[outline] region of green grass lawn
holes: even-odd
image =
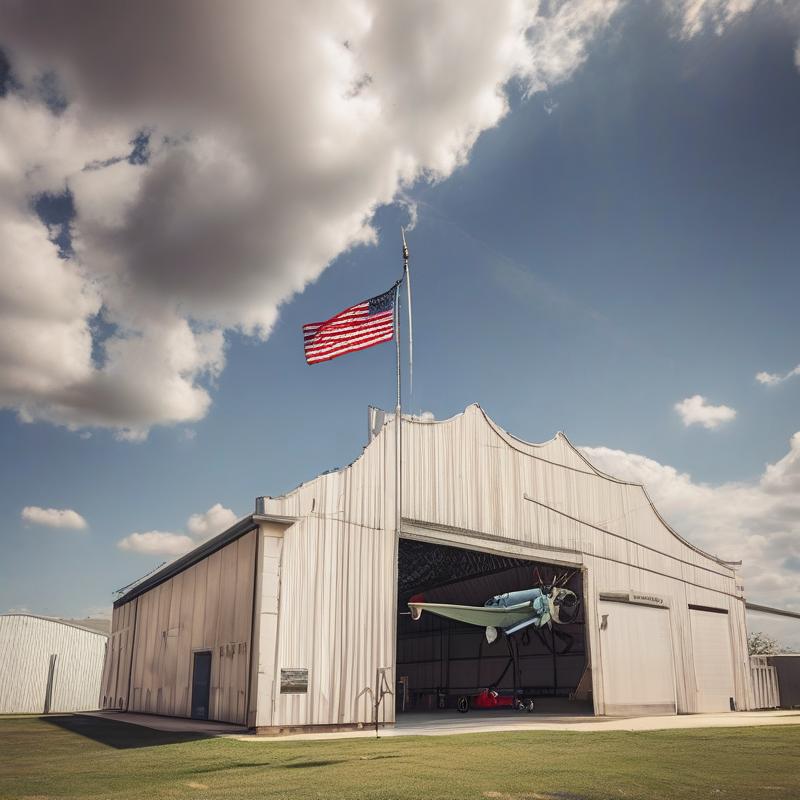
[[[0,798],[135,798],[141,800],[164,798],[321,798],[328,800],[339,798],[441,798],[489,800],[636,798],[800,798],[800,726],[718,729],[628,733],[538,732],[297,742],[264,739],[254,742],[207,738],[192,739],[107,720],[76,716],[0,718]]]

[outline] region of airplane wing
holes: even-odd
[[[474,625],[484,627],[495,627],[504,628],[525,621],[533,614],[532,603],[528,601],[520,604],[504,607],[466,606],[462,605],[415,602],[408,603],[413,620],[418,620],[424,610],[446,618]]]

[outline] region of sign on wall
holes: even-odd
[[[280,693],[290,693],[305,694],[308,690],[308,668],[282,668],[281,672]]]
[[[637,590],[631,590],[627,591],[605,592],[599,592],[599,599],[602,600],[631,603],[639,605],[645,605],[657,607],[668,608],[669,604],[664,597],[650,593]]]

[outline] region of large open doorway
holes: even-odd
[[[398,555],[397,688],[395,697],[398,723],[407,715],[467,715],[471,723],[481,716],[496,718],[500,714],[592,714],[591,683],[585,639],[582,574],[578,569],[475,550],[401,538]],[[415,601],[482,607],[488,599],[500,594],[530,589],[559,578],[582,602],[572,623],[540,627],[531,625],[509,636],[498,630],[496,639],[489,643],[485,628],[423,612],[419,619],[413,620],[407,603]]]

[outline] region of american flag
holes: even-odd
[[[386,292],[345,309],[326,321],[310,323],[303,325],[305,355],[308,365],[330,360],[350,352],[355,352],[392,339],[394,334],[394,314],[396,286]]]

